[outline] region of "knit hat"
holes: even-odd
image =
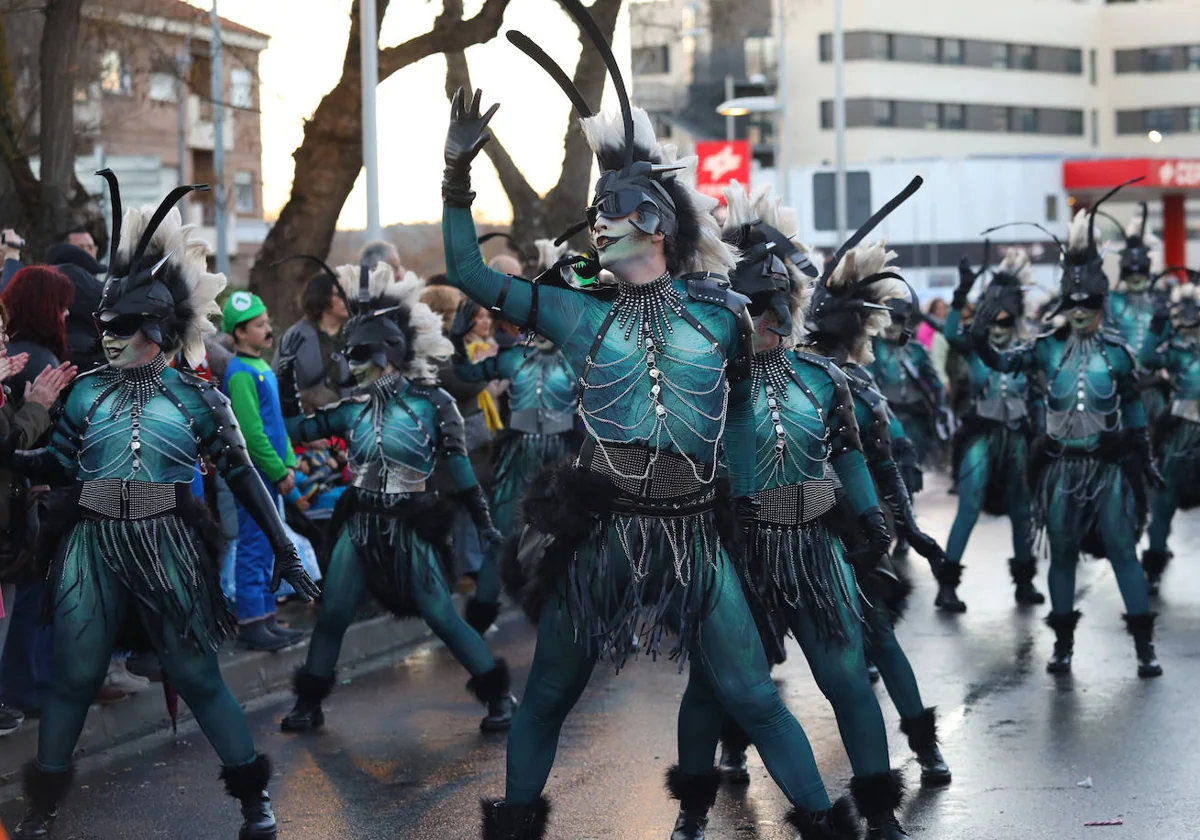
[[[237,326],[253,319],[266,312],[266,306],[260,297],[248,291],[236,291],[229,297],[224,306],[222,320],[222,331],[231,334]]]

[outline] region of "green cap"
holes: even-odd
[[[236,291],[229,297],[224,306],[222,318],[222,331],[231,334],[236,326],[253,319],[266,312],[266,306],[260,297],[248,291]]]

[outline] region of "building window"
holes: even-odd
[[[1154,109],[1147,109],[1144,113],[1144,129],[1148,132],[1154,130],[1164,134],[1173,133],[1174,128],[1173,109],[1167,108],[1156,108]]]
[[[832,62],[833,58],[832,41],[832,34],[828,33],[823,33],[819,35],[819,60],[823,63],[827,63]]]
[[[1189,133],[1200,133],[1200,107],[1192,106],[1187,109],[1187,124]]]
[[[946,104],[942,106],[942,128],[949,130],[961,130],[965,128],[965,119],[963,106],[959,104]]]
[[[102,91],[110,94],[127,95],[131,94],[131,75],[118,50],[108,50],[103,55],[101,61],[101,75],[100,82]]]
[[[963,39],[943,39],[941,43],[941,60],[943,64],[952,65],[963,65]]]
[[[752,36],[745,38],[744,51],[746,66],[746,78],[752,79],[759,74],[769,80],[777,77],[777,68],[778,52],[774,38],[770,36]]]
[[[875,126],[892,126],[894,123],[894,113],[893,102],[889,100],[874,100],[872,104],[872,114]]]
[[[1091,109],[1090,114],[1090,125],[1091,143],[1092,147],[1098,147],[1099,141],[1098,133],[1099,133],[1098,109]]]
[[[1002,106],[992,107],[992,126],[991,130],[997,132],[1008,132],[1010,125],[1010,118],[1009,113],[1010,109]]]
[[[1189,71],[1195,71],[1200,70],[1200,45],[1189,45],[1186,49],[1186,66]]]
[[[152,101],[161,102],[175,102],[177,98],[177,79],[170,73],[152,72],[149,79],[149,97]]]
[[[235,209],[237,213],[247,215],[255,213],[256,207],[254,189],[254,173],[247,171],[238,171],[234,177]]]
[[[1083,112],[1080,110],[1067,110],[1066,113],[1065,130],[1067,135],[1076,136],[1081,136],[1084,134],[1083,121]]]
[[[884,33],[869,33],[867,44],[867,58],[877,60],[889,60],[893,57],[892,46],[892,35]]]
[[[1014,45],[1011,49],[1011,60],[1013,69],[1030,70],[1035,70],[1035,52],[1033,46],[1023,45]]]
[[[1008,69],[1011,65],[1011,47],[1007,44],[993,44],[991,52],[991,67],[998,69]]]
[[[1056,222],[1058,219],[1058,197],[1055,195],[1047,195],[1045,203],[1045,222]]]
[[[927,130],[936,130],[941,127],[940,108],[938,104],[934,103],[922,103],[921,108],[921,123],[923,128]]]
[[[822,129],[830,129],[834,127],[834,121],[833,114],[834,102],[827,100],[820,102],[820,121]]]
[[[242,69],[233,69],[230,76],[230,105],[236,108],[249,109],[253,107],[253,76],[250,71]]]
[[[1033,108],[1022,107],[1010,108],[1010,130],[1019,133],[1037,133],[1038,129],[1038,125],[1037,110]]]
[[[1071,49],[1067,49],[1065,59],[1065,72],[1076,75],[1082,74],[1083,70],[1083,55],[1081,50]],[[1094,63],[1095,50],[1091,51],[1093,59],[1093,69]]]
[[[1169,47],[1158,47],[1143,50],[1142,57],[1143,71],[1148,72],[1170,72],[1173,68],[1173,50]]]
[[[633,48],[631,55],[633,72],[635,76],[643,75],[664,74],[669,72],[669,45],[653,45]]]
[[[1093,48],[1089,52],[1089,80],[1091,85],[1094,86],[1097,84],[1097,50]]]
[[[920,60],[924,63],[938,64],[940,59],[939,43],[937,38],[927,37],[923,37],[919,39]]]

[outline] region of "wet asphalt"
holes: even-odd
[[[940,709],[943,748],[955,777],[948,789],[919,790],[917,770],[897,729],[897,716],[881,685],[876,687],[890,731],[893,760],[913,780],[902,820],[913,838],[969,840],[1182,840],[1200,835],[1200,572],[1194,560],[1200,547],[1200,513],[1179,516],[1171,545],[1177,556],[1163,588],[1158,649],[1166,674],[1158,680],[1137,680],[1132,642],[1123,630],[1121,601],[1107,564],[1089,561],[1078,572],[1079,607],[1085,613],[1077,637],[1074,675],[1063,678],[1044,673],[1053,635],[1041,622],[1047,608],[1016,608],[1006,574],[1011,548],[1007,521],[983,517],[971,540],[961,594],[970,610],[957,618],[934,613],[934,584],[919,557],[908,566],[917,589],[899,635],[917,673],[926,703]],[[435,643],[346,678],[326,704],[328,724],[319,734],[281,735],[277,723],[291,704],[282,694],[257,704],[248,713],[260,748],[274,759],[277,775],[271,787],[283,839],[464,840],[479,837],[479,798],[503,793],[505,737],[478,732],[481,710],[465,691],[466,673]],[[562,732],[556,766],[546,791],[555,808],[548,837],[554,840],[668,840],[675,813],[662,788],[662,772],[675,758],[675,715],[686,680],[672,663],[639,661],[617,676],[602,666]],[[240,822],[236,804],[223,794],[214,754],[194,728],[174,742],[108,759],[82,772],[55,828],[57,840],[234,839]],[[782,693],[805,727],[832,795],[844,793],[851,773],[831,714],[795,648],[775,674]],[[751,751],[752,784],[744,793],[720,793],[707,840],[791,840],[782,820],[787,805]],[[523,686],[533,648],[532,631],[521,618],[488,636],[493,648],[512,665],[517,686]],[[918,500],[918,513],[926,529],[943,540],[953,519],[955,500],[937,480]],[[23,806],[13,800],[0,805],[0,822],[12,828]],[[1087,821],[1122,819],[1120,826],[1085,827]]]

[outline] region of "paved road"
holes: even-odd
[[[984,519],[973,537],[962,594],[971,610],[957,619],[933,613],[933,586],[923,567],[911,567],[919,587],[900,635],[918,673],[927,702],[941,708],[945,750],[956,777],[950,789],[913,794],[903,819],[914,838],[1179,840],[1196,836],[1200,812],[1200,727],[1196,726],[1196,697],[1200,692],[1200,572],[1191,560],[1200,544],[1200,524],[1181,521],[1173,546],[1179,558],[1164,589],[1160,654],[1167,676],[1157,681],[1137,681],[1132,644],[1122,629],[1120,600],[1107,565],[1089,562],[1079,573],[1081,622],[1073,677],[1056,679],[1043,672],[1053,639],[1040,620],[1046,610],[1022,611],[1012,605],[1006,565],[1010,544],[1005,521]],[[342,685],[328,703],[327,729],[312,737],[282,736],[276,725],[289,703],[278,697],[250,714],[262,748],[274,757],[280,775],[272,788],[285,840],[404,838],[408,840],[465,840],[478,836],[478,798],[503,790],[504,742],[476,731],[480,710],[464,692],[465,675],[443,649],[434,645]],[[675,812],[661,790],[662,771],[673,759],[676,708],[685,681],[669,663],[638,662],[616,678],[602,667],[565,728],[548,792],[556,808],[550,836],[556,840],[666,840]],[[236,836],[237,808],[221,791],[214,755],[195,733],[176,743],[84,773],[58,824],[58,840],[169,838],[228,840]],[[850,772],[831,713],[795,652],[776,674],[787,700],[805,725],[832,792],[844,791]],[[742,798],[721,794],[710,829],[711,840],[783,840],[791,837],[780,821],[787,806],[752,754],[753,785]],[[533,636],[518,620],[490,637],[523,685]],[[919,513],[931,533],[944,538],[953,516],[954,499],[935,487],[919,498]],[[892,754],[915,779],[916,770],[897,731]],[[0,806],[0,820],[11,826],[21,806],[12,802]],[[1121,827],[1084,828],[1085,820],[1123,818]],[[889,726],[895,733],[896,713],[879,688]]]

